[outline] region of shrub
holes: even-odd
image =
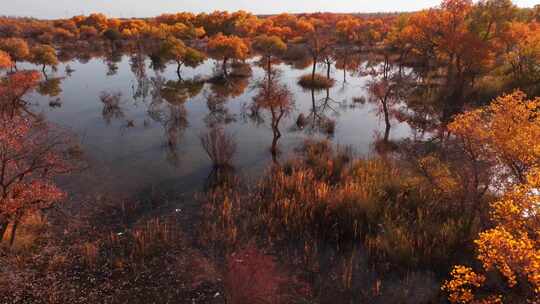
[[[230,167],[232,163],[232,159],[236,150],[236,144],[234,138],[230,135],[226,133],[220,128],[213,128],[205,134],[201,135],[200,139],[203,148],[213,163],[214,167],[222,168],[223,167]]]

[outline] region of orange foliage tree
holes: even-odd
[[[208,51],[211,56],[219,60],[222,60],[222,70],[225,77],[229,76],[228,75],[227,68],[227,64],[230,59],[237,60],[241,60],[246,59],[249,53],[249,49],[248,45],[244,41],[244,40],[236,36],[226,36],[220,33],[210,39],[208,43]]]
[[[0,51],[0,69],[3,69],[10,68],[12,65],[13,64],[10,57],[6,52],[2,51]]]
[[[46,78],[45,72],[46,66],[50,66],[55,67],[59,62],[56,54],[56,50],[52,47],[48,45],[37,45],[32,47],[29,58],[29,61],[37,65],[42,65],[42,71]]]
[[[177,74],[180,80],[182,79],[180,71],[183,65],[194,68],[200,65],[206,60],[206,56],[202,53],[197,50],[187,46],[180,40],[173,37],[169,37],[163,44],[161,49],[161,53],[167,61],[171,60],[177,63]]]
[[[25,106],[26,104],[22,99],[24,95],[37,87],[41,78],[39,73],[35,71],[23,71],[10,74],[5,77],[0,79],[0,114],[3,115],[7,114],[13,115],[22,111],[29,113]]]
[[[69,172],[72,168],[68,160],[69,156],[67,152],[68,143],[66,135],[54,129],[42,121],[19,115],[14,116],[2,114],[0,124],[0,240],[3,238],[8,225],[12,223],[11,238],[10,242],[13,243],[17,225],[21,217],[29,212],[47,209],[65,198],[65,193],[58,188],[53,181],[53,177]]]
[[[536,23],[527,24],[519,22],[516,22],[511,24],[510,34],[508,38],[511,50],[505,56],[506,61],[510,67],[514,82],[519,86],[525,86],[529,84],[537,84],[540,80],[540,24]]]
[[[14,67],[16,68],[16,63],[23,60],[27,59],[30,55],[30,51],[27,43],[24,39],[16,38],[7,38],[0,41],[0,49],[8,54],[13,62]]]
[[[295,28],[297,36],[303,41],[311,56],[313,63],[311,77],[311,81],[314,82],[316,75],[316,68],[317,62],[323,58],[328,53],[335,42],[335,37],[332,31],[332,26],[329,20],[321,18],[311,18],[307,19],[306,18],[298,20]]]
[[[287,46],[285,42],[279,37],[274,35],[275,36],[260,35],[255,38],[253,44],[253,49],[261,54],[266,62],[267,69],[267,73],[271,73],[271,69],[272,59],[281,55],[287,50]]]

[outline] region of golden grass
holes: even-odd
[[[374,261],[392,262],[403,268],[444,263],[465,241],[464,236],[472,236],[476,230],[468,226],[463,214],[452,207],[450,198],[437,192],[426,179],[388,159],[379,158],[367,159],[355,159],[347,149],[333,149],[331,142],[307,142],[299,152],[299,156],[282,165],[271,168],[254,189],[235,189],[231,187],[216,189],[206,197],[208,217],[206,221],[211,227],[212,240],[226,246],[239,244],[247,236],[253,237],[254,232],[265,234],[256,236],[293,243],[321,240],[342,246],[352,243],[361,243]]]
[[[335,84],[335,80],[319,74],[315,74],[315,78],[314,76],[313,78],[311,74],[308,74],[301,76],[298,82],[299,85],[305,88],[314,89],[323,89],[330,88]]]

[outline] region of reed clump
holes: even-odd
[[[301,76],[298,82],[299,85],[305,88],[314,89],[325,89],[330,88],[335,84],[335,80],[327,77],[320,74],[315,74],[314,76],[310,74],[306,74],[306,75]]]

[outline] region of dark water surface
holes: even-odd
[[[265,71],[252,63],[253,75],[245,80],[234,79],[233,88],[223,89],[208,83],[202,84],[200,92],[182,102],[170,102],[161,96],[159,88],[177,81],[176,66],[170,65],[163,71],[153,71],[148,60],[142,64],[134,64],[130,56],[123,56],[113,74],[104,59],[94,58],[84,63],[75,61],[59,65],[57,72],[48,74],[48,85],[27,97],[35,112],[43,113],[48,120],[73,131],[78,137],[90,168],[84,172],[70,177],[65,186],[72,196],[99,193],[129,197],[149,190],[170,192],[188,196],[202,189],[212,169],[212,163],[201,146],[200,135],[216,124],[233,136],[238,146],[233,163],[238,173],[250,181],[261,175],[273,159],[270,150],[274,134],[269,110],[259,109],[259,116],[254,120],[250,106],[257,91],[256,83],[264,79]],[[371,76],[348,75],[346,85],[342,80],[343,71],[333,69],[333,77],[337,80],[333,89],[314,92],[302,89],[297,83],[299,76],[308,73],[310,68],[299,70],[281,63],[274,68],[280,71],[280,80],[292,92],[293,110],[280,121],[279,128],[282,135],[278,142],[278,161],[283,161],[306,139],[327,138],[340,145],[349,146],[359,155],[372,154],[373,143],[385,130],[384,119],[376,102],[370,102],[366,86]],[[335,121],[335,132],[330,135],[308,125],[303,130],[296,126],[297,117],[302,113],[308,118],[313,111],[314,95],[317,117],[325,117]],[[211,59],[197,69],[183,68],[182,73],[183,79],[210,77],[216,64]],[[411,131],[407,125],[393,120],[390,139],[407,137]],[[210,105],[209,99],[218,94],[223,98],[217,110]],[[101,97],[120,98],[117,103],[107,107]],[[364,97],[368,102],[353,102],[354,97]],[[75,71],[69,75],[65,72],[67,64]]]

